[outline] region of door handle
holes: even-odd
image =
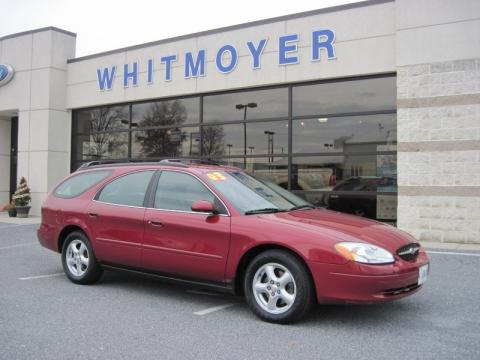
[[[97,218],[98,216],[98,214],[94,213],[88,213],[88,216],[92,218]]]
[[[165,225],[161,222],[156,220],[148,220],[148,224],[154,227],[162,227]]]

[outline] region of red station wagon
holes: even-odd
[[[85,166],[65,179],[48,196],[42,208],[42,222],[38,232],[39,241],[44,246],[61,254],[64,271],[72,283],[89,284],[98,281],[104,269],[123,269],[227,291],[244,296],[251,310],[264,321],[287,323],[300,319],[317,303],[371,303],[389,301],[411,295],[420,289],[428,274],[429,260],[425,251],[412,236],[389,225],[354,216],[317,208],[272,182],[254,177],[240,169],[202,161],[173,159],[152,163],[106,164]]]

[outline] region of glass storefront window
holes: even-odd
[[[397,139],[396,122],[396,114],[357,116],[306,119],[298,120],[293,120],[292,127],[292,148],[293,153],[314,153],[345,152],[363,152],[368,151],[373,152],[380,151],[378,148],[384,145],[391,145],[396,144]]]
[[[288,88],[280,88],[276,89],[261,90],[238,92],[218,95],[204,96],[204,109],[203,123],[214,122],[224,122],[257,119],[280,118],[288,116]]]
[[[396,107],[396,78],[392,76],[379,76],[369,78],[333,81],[314,84],[298,84],[275,88],[233,92],[192,97],[74,110],[72,126],[72,170],[85,162],[99,160],[155,160],[167,157],[197,157],[218,159],[229,165],[240,167],[253,174],[286,188],[288,187],[314,204],[336,210],[387,221],[394,221],[396,217],[397,172],[396,155],[397,134]],[[289,103],[294,114],[289,116]],[[289,156],[291,160],[289,173]]]
[[[311,85],[305,85],[293,87],[293,116],[306,116],[327,114],[352,113],[371,111],[379,111],[396,109],[396,77],[383,77],[370,79],[344,81]]]
[[[216,158],[227,165],[244,169],[251,174],[263,179],[267,179],[286,189],[288,186],[288,157],[243,157],[231,158],[225,157],[227,158]]]
[[[306,200],[318,206],[322,206],[333,210],[355,214],[374,219],[392,220],[396,219],[396,197],[392,196],[397,192],[396,154],[388,155],[370,155],[299,157],[294,157],[292,167],[292,189],[304,196]]]
[[[200,106],[200,102],[199,98],[186,98],[182,99],[179,99],[151,102],[132,105],[132,129],[149,127],[182,125],[187,124],[199,124]]]
[[[128,132],[114,132],[112,133],[96,133],[92,134],[78,135],[73,138],[73,144],[74,146],[73,151],[75,160],[93,161],[98,160],[125,159],[128,158]]]
[[[396,179],[396,155],[392,154],[385,155],[355,155],[333,156],[293,157],[292,164],[292,190],[317,191],[336,191],[343,182],[353,178],[368,179],[373,178],[392,179]],[[381,187],[382,191],[389,192],[396,191],[396,180],[394,181],[378,182],[374,185]],[[365,190],[367,188],[358,188],[354,191]]]
[[[257,177],[266,179],[284,188],[288,188],[288,157],[275,157],[271,158],[267,157],[268,158],[247,158],[247,165],[246,170]]]
[[[99,132],[106,132],[114,130],[129,129],[129,106],[115,106],[113,107],[102,107],[94,109],[83,110],[79,110],[75,112],[72,131],[76,134],[82,133],[87,134]]]
[[[173,157],[198,156],[200,147],[200,132],[198,127],[172,127],[168,128],[164,128],[132,132],[132,158],[152,158]]]
[[[288,121],[274,121],[269,122],[248,123],[221,125],[209,125],[203,127],[203,155],[208,156],[218,156],[255,155],[288,154]]]

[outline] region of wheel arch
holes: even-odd
[[[243,286],[243,282],[247,267],[252,260],[258,255],[263,252],[270,250],[281,250],[289,253],[302,263],[305,267],[309,276],[312,286],[315,286],[312,273],[310,268],[304,258],[297,252],[288,247],[277,244],[269,243],[265,244],[260,244],[255,246],[251,248],[243,254],[237,266],[235,273],[234,284],[233,289],[236,295],[244,296]],[[316,290],[312,292],[316,295]]]
[[[62,251],[63,245],[68,235],[76,231],[80,231],[83,233],[87,236],[88,236],[83,228],[77,224],[69,224],[64,227],[59,234],[57,242],[57,250],[60,254]]]

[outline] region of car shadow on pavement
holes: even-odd
[[[98,285],[104,287],[129,289],[140,294],[146,294],[154,296],[167,296],[173,300],[179,299],[184,300],[190,300],[199,302],[206,298],[212,300],[217,298],[219,302],[232,301],[242,302],[243,298],[224,292],[207,289],[205,287],[179,283],[166,280],[123,271],[105,271],[103,276]]]
[[[130,290],[140,296],[163,297],[175,302],[186,301],[200,305],[223,304],[227,302],[238,302],[240,306],[234,307],[224,311],[234,312],[240,316],[246,316],[255,318],[246,308],[246,304],[243,297],[203,288],[199,286],[184,285],[121,271],[107,271],[98,285],[111,288],[120,288],[126,291]],[[415,322],[415,315],[407,316],[412,309],[412,304],[406,299],[386,303],[363,305],[356,304],[334,305],[319,304],[315,306],[310,313],[301,321],[294,325],[298,327],[310,327],[315,324],[319,325],[344,326],[352,329],[369,327],[382,326],[389,322],[406,321],[410,318]]]
[[[306,317],[304,323],[310,325],[314,323],[323,324],[328,323],[332,325],[342,325],[351,328],[360,328],[381,326],[388,322],[395,322],[399,321],[403,322],[409,318],[408,312],[412,310],[405,300],[400,300],[386,303],[368,304],[340,304],[336,305],[326,304],[319,304],[313,309],[310,315]],[[415,317],[412,314],[412,319]]]

